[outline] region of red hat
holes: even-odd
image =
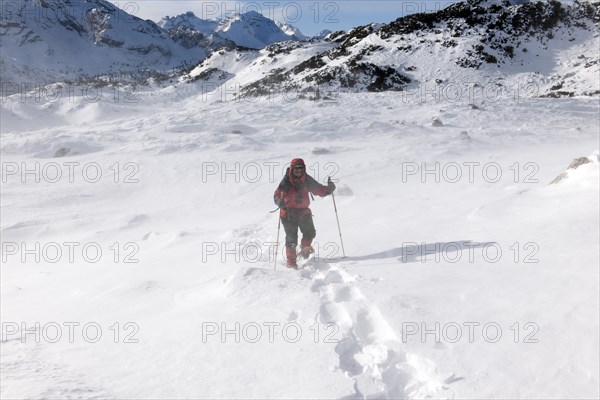
[[[292,170],[295,165],[300,165],[304,167],[305,167],[305,164],[303,159],[299,158],[294,158],[290,163],[290,168],[291,166]]]

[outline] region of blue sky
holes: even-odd
[[[284,0],[232,1],[176,0],[114,0],[110,2],[130,13],[144,19],[150,19],[156,21],[166,15],[174,16],[192,10],[199,18],[210,19],[221,18],[231,12],[246,12],[252,10],[258,11],[269,18],[297,26],[305,35],[313,35],[324,29],[335,30],[345,30],[372,22],[390,22],[401,16],[418,12],[428,12],[441,9],[454,1],[437,1],[417,0],[413,1],[395,0],[364,0],[324,1],[308,0],[292,1]]]

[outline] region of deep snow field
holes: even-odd
[[[1,385],[2,399],[114,398],[119,399],[276,398],[319,398],[590,399],[599,397],[599,102],[596,98],[530,99],[508,95],[496,101],[403,100],[401,93],[343,94],[335,101],[293,101],[281,97],[238,100],[159,88],[129,96],[105,88],[101,101],[87,101],[76,92],[55,102],[14,96],[2,102],[2,151]],[[298,271],[284,268],[281,244],[276,271],[272,261],[278,226],[272,196],[288,162],[302,156],[310,174],[323,183],[330,175],[337,183],[336,199],[346,258],[342,254],[332,198],[316,198],[311,206],[317,231],[315,258]],[[550,184],[576,158],[589,156],[589,162],[569,171],[560,183]],[[444,126],[431,126],[436,117]]]

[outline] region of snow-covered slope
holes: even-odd
[[[296,101],[282,96],[228,101],[193,90],[194,84],[136,92],[136,101],[114,102],[114,92],[104,92],[101,101],[90,102],[78,95],[71,99],[38,102],[10,95],[1,105],[3,171],[1,225],[4,258],[0,272],[2,324],[0,383],[3,398],[366,398],[516,398],[573,399],[598,397],[599,164],[596,152],[558,184],[548,184],[574,160],[598,150],[599,112],[597,98],[502,100],[473,107],[466,102],[403,102],[401,92],[341,94],[336,101]],[[277,223],[271,196],[291,158],[304,157],[310,173],[322,183],[331,175],[337,182],[336,200],[347,258],[342,257],[332,198],[317,198],[311,205],[317,229],[316,258],[299,271],[273,270]],[[251,54],[269,59],[262,51]]]
[[[118,81],[139,80],[158,72],[166,72],[170,69],[193,65],[207,56],[202,48],[186,48],[173,41],[166,32],[151,21],[144,21],[103,0],[77,1],[47,0],[42,2],[30,0],[3,3],[0,26],[3,81],[15,84],[23,82],[41,84],[101,75],[110,75]]]
[[[321,41],[316,43],[299,42],[287,41],[289,42],[276,43],[260,50],[238,49],[231,51],[222,50],[214,53],[186,75],[182,77],[181,82],[194,82],[222,93],[226,92],[236,96],[240,95],[242,88],[276,72],[291,69],[305,60],[336,46],[330,43]]]

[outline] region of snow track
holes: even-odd
[[[424,398],[434,396],[440,398],[452,398],[451,392],[439,393],[448,388],[439,378],[434,365],[427,360],[409,353],[403,349],[398,335],[390,326],[378,308],[364,296],[357,285],[357,278],[345,271],[340,263],[329,263],[317,260],[308,262],[300,272],[301,276],[312,280],[311,290],[320,298],[320,307],[316,317],[320,323],[333,323],[341,330],[342,338],[334,349],[339,357],[339,368],[354,381],[355,394],[346,398]]]
[[[351,274],[344,269],[343,260],[315,258],[305,261],[299,259],[299,271],[289,270],[278,263],[277,270],[273,272],[271,263],[264,264],[264,268],[243,268],[226,279],[227,293],[246,304],[260,305],[267,304],[275,299],[282,299],[277,303],[285,308],[290,298],[297,302],[310,292],[318,298],[311,322],[335,328],[336,345],[332,348],[337,356],[337,364],[334,369],[352,380],[354,392],[343,398],[350,399],[389,399],[454,398],[454,393],[447,384],[452,382],[452,376],[445,380],[441,378],[433,362],[407,350],[400,340],[401,332],[397,332],[391,327],[378,307],[361,293],[359,277]],[[237,242],[247,243],[259,242],[266,243],[270,241],[272,218],[266,217],[259,224],[244,226],[230,233]],[[311,313],[306,309],[300,312],[293,308],[287,317],[287,321],[299,321],[304,314]],[[264,256],[263,261],[269,261]]]

